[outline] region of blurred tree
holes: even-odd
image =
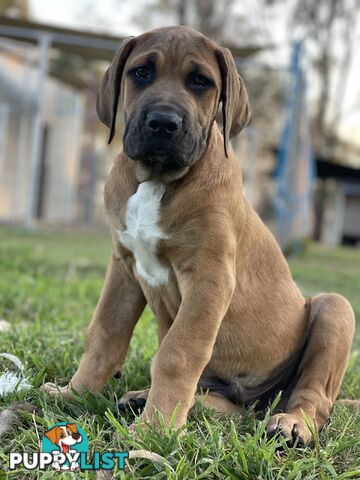
[[[297,0],[293,15],[292,28],[300,26],[305,33],[305,37],[311,45],[308,52],[312,54],[313,66],[318,75],[320,82],[320,90],[314,122],[315,144],[319,149],[323,146],[327,132],[327,117],[330,99],[330,91],[334,66],[337,60],[336,51],[336,47],[340,47],[343,52],[345,50],[339,45],[346,37],[339,35],[339,27],[342,26],[346,32],[350,32],[353,28],[353,20],[359,5],[359,0]],[[349,57],[352,51],[347,50],[345,56]],[[349,65],[351,59],[347,57],[347,62]]]
[[[228,23],[227,21],[232,14],[232,8],[235,2],[234,0],[224,0],[220,2],[216,0],[198,0],[195,2],[187,2],[187,9],[191,12],[192,8],[192,23],[190,19],[190,24],[207,36],[219,42],[223,40],[225,30],[226,30]],[[184,0],[179,0],[181,4]]]
[[[348,112],[344,112],[343,107],[346,89],[348,82],[349,74],[352,63],[353,56],[357,37],[357,26],[360,1],[356,0],[353,10],[349,8],[345,15],[345,20],[342,26],[342,42],[344,46],[343,56],[341,60],[340,71],[335,91],[335,104],[334,113],[331,126],[331,131],[335,131],[340,119]],[[360,108],[358,107],[358,99],[355,104],[351,108],[351,110]]]
[[[302,38],[307,46],[307,53],[311,59],[314,70],[318,76],[320,88],[314,119],[314,136],[315,146],[321,150],[325,144],[334,141],[335,128],[342,113],[342,106],[347,79],[353,56],[356,31],[357,17],[360,6],[360,0],[295,0],[291,15],[292,19],[289,26],[290,38]],[[264,6],[271,6],[284,3],[288,0],[262,0]],[[334,77],[337,72],[338,76],[334,98],[331,98],[331,88],[334,82]],[[332,121],[329,117],[329,106],[332,100],[335,105]]]
[[[229,24],[229,19],[234,17],[233,7],[237,0],[198,0],[194,1],[184,0],[150,0],[148,6],[147,15],[143,15],[143,12],[135,15],[134,20],[146,30],[154,27],[158,22],[160,14],[165,19],[168,19],[167,24],[175,23],[190,26],[200,31],[209,37],[219,42],[223,40],[224,34]]]
[[[29,7],[28,0],[0,0],[0,15],[6,16],[14,18],[20,18],[24,19],[28,18],[29,14]]]
[[[143,9],[139,9],[132,15],[132,22],[138,26],[140,26],[143,31],[158,27],[160,25],[179,23],[182,24],[186,24],[185,17],[186,19],[186,8],[187,0],[148,0],[144,2]],[[143,12],[146,7],[146,13]]]
[[[186,10],[187,0],[178,0],[178,4],[177,6],[179,22],[180,25],[185,25],[186,23]]]

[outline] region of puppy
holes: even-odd
[[[231,53],[192,29],[179,26],[158,29],[126,40],[116,54],[100,86],[97,109],[100,118],[110,130],[109,142],[115,134],[118,103],[123,106],[125,125],[123,143],[124,151],[120,153],[106,182],[104,196],[113,242],[113,251],[101,296],[88,332],[85,353],[69,385],[61,389],[47,383],[44,388],[52,394],[69,394],[71,390],[99,392],[110,376],[122,370],[133,330],[146,304],[150,305],[158,324],[159,349],[151,365],[151,387],[148,391],[131,392],[123,397],[122,405],[147,403],[140,419],[156,424],[158,411],[168,425],[176,408],[175,428],[184,425],[189,411],[197,398],[227,414],[253,402],[264,408],[278,391],[283,391],[281,410],[270,418],[267,428],[269,436],[281,431],[290,441],[310,442],[312,435],[303,414],[319,429],[327,420],[343,379],[354,333],[354,314],[348,301],[338,294],[324,294],[305,299],[292,279],[287,263],[273,236],[243,196],[241,168],[229,140],[246,126],[250,117],[250,107],[244,83],[238,73]],[[222,129],[215,123],[219,106],[223,115]]]

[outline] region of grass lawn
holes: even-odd
[[[265,420],[256,419],[250,410],[242,418],[235,416],[224,418],[200,406],[195,407],[190,416],[186,434],[180,437],[174,432],[159,434],[153,431],[138,430],[136,435],[128,433],[129,416],[120,415],[117,409],[117,400],[123,391],[140,389],[149,385],[149,364],[157,346],[155,320],[148,309],[136,328],[122,379],[111,381],[102,394],[96,397],[90,394],[67,402],[49,397],[38,389],[43,382],[57,380],[60,385],[69,380],[74,372],[82,352],[85,332],[99,295],[110,250],[110,242],[108,236],[85,232],[50,232],[32,233],[2,228],[0,232],[0,317],[11,323],[12,327],[9,332],[0,332],[0,351],[15,354],[24,362],[26,374],[34,388],[0,398],[0,411],[16,400],[25,399],[43,409],[44,417],[22,413],[19,423],[13,431],[0,438],[0,460],[6,468],[9,451],[39,451],[39,441],[48,427],[55,423],[66,420],[78,423],[88,435],[91,451],[146,449],[157,453],[166,458],[165,464],[144,460],[130,460],[126,473],[118,473],[115,478],[138,479],[297,479],[331,479],[360,478],[360,411],[340,405],[336,406],[330,423],[324,428],[315,444],[303,449],[276,449],[284,440],[274,439],[269,441],[264,438]],[[360,250],[343,249],[330,250],[311,245],[306,253],[290,259],[291,268],[295,279],[306,295],[324,291],[336,291],[347,296],[360,318]],[[352,355],[340,397],[360,398],[360,371],[359,366],[360,332],[359,327]],[[8,472],[0,470],[0,479],[25,479],[96,478],[93,473],[58,474],[50,470],[42,473],[20,471]],[[0,360],[0,373],[9,362]]]

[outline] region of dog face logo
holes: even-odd
[[[81,452],[87,452],[88,446],[88,442],[84,431],[74,423],[61,422],[51,427],[44,435],[42,443],[42,451],[54,454],[54,461],[51,466],[56,470],[69,470],[73,471],[79,468],[79,464],[78,459]]]
[[[81,434],[78,433],[77,426],[69,423],[64,426],[55,426],[46,432],[45,435],[51,442],[59,446],[60,452],[67,453],[69,452],[71,446],[81,442],[82,438]]]

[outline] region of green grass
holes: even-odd
[[[163,465],[147,460],[131,460],[125,474],[119,472],[116,478],[139,479],[294,479],[331,479],[360,478],[360,412],[341,405],[336,406],[330,423],[322,431],[318,442],[304,449],[290,449],[279,439],[267,440],[264,436],[265,420],[256,419],[250,409],[242,418],[236,415],[224,418],[198,405],[190,416],[186,432],[182,437],[173,432],[157,433],[151,430],[138,430],[136,435],[128,433],[129,416],[120,416],[115,402],[124,390],[145,388],[149,383],[149,363],[157,347],[155,322],[150,311],[146,311],[136,329],[122,379],[118,381],[112,380],[101,395],[95,397],[89,394],[66,402],[61,399],[54,399],[43,393],[38,388],[43,382],[55,379],[62,384],[71,378],[83,350],[84,333],[98,298],[110,249],[110,242],[108,236],[87,232],[55,232],[27,233],[19,230],[1,229],[0,234],[0,317],[12,323],[12,330],[0,333],[0,351],[14,353],[25,363],[25,371],[33,386],[29,391],[9,395],[0,399],[0,410],[17,400],[25,399],[42,408],[44,414],[42,418],[23,413],[18,426],[10,433],[0,438],[0,460],[6,467],[10,451],[35,451],[39,449],[38,439],[50,425],[59,421],[76,421],[88,433],[91,451],[145,449],[154,451],[167,459]],[[290,259],[291,268],[295,279],[306,295],[324,291],[337,291],[347,296],[360,316],[360,251],[345,249],[329,250],[311,245],[305,254]],[[360,345],[359,329],[350,363],[340,397],[360,398],[360,373],[357,355]],[[0,479],[38,479],[95,478],[94,473],[60,474],[49,471],[39,474],[22,471],[0,472]],[[276,449],[283,443],[283,451]],[[0,371],[6,364],[1,361]]]

